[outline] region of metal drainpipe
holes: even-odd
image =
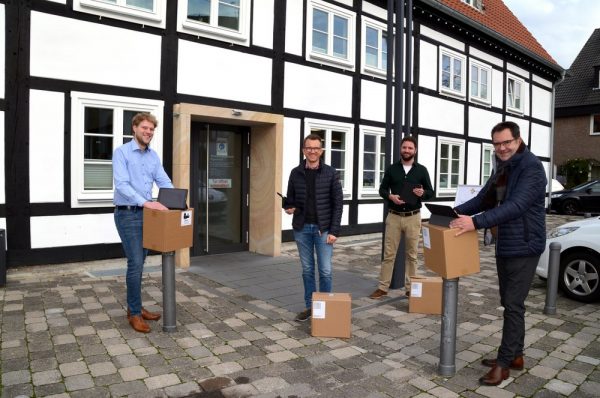
[[[556,87],[564,80],[566,71],[561,72],[561,79],[557,83],[553,84],[551,106],[550,104],[551,124],[550,147],[550,165],[549,169],[548,198],[548,204],[547,213],[550,213],[552,198],[552,177],[554,173],[554,160],[555,158],[553,150],[554,146],[555,126],[555,117],[554,119],[555,107]]]

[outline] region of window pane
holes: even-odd
[[[488,71],[483,69],[481,70],[480,71],[480,83],[483,85],[487,85],[487,81],[488,81],[487,77],[488,75]]]
[[[454,75],[453,85],[453,89],[460,92],[462,84],[461,80],[461,76],[459,75],[455,76]]]
[[[377,48],[378,46],[378,30],[375,29],[367,26],[366,31],[366,45],[368,46]]]
[[[132,124],[132,120],[134,116],[139,112],[136,111],[124,110],[123,113],[123,128],[122,132],[124,135],[131,136],[133,135]]]
[[[154,4],[154,0],[126,0],[126,5],[129,6],[141,8],[146,10],[153,11]]]
[[[325,148],[325,137],[326,131],[323,129],[311,129],[311,134],[315,134],[321,137],[321,143],[323,148]]]
[[[84,138],[84,159],[108,159],[108,160],[112,159],[113,145],[113,137],[101,136],[86,135]]]
[[[210,0],[188,0],[188,19],[190,19],[205,23],[210,24]]]
[[[440,176],[440,187],[443,188],[448,188],[448,175],[444,174],[443,174],[441,175]]]
[[[345,134],[344,132],[336,131],[332,131],[331,136],[331,149],[345,150]]]
[[[314,30],[327,33],[328,31],[328,13],[325,12],[317,9],[313,9],[313,30]]]
[[[376,136],[370,135],[364,135],[364,151],[367,152],[375,152],[376,150]]]
[[[450,58],[446,55],[442,55],[442,85],[445,87],[450,88]]]
[[[227,1],[221,1],[219,4],[219,9],[218,26],[223,27],[238,31],[239,29],[240,17],[239,0],[229,0]]]
[[[84,132],[87,133],[105,134],[112,135],[113,133],[113,109],[108,109],[85,107],[84,116]]]
[[[348,20],[345,18],[335,15],[334,16],[334,36],[342,37],[347,39],[348,37]]]
[[[342,38],[336,37],[334,37],[333,48],[333,55],[336,56],[343,58],[347,58],[347,40]]]
[[[458,91],[462,90],[461,89],[462,81],[461,83],[462,75],[462,61],[458,59],[454,59],[454,72],[453,89]]]
[[[378,67],[378,54],[377,49],[369,47],[366,47],[366,64],[373,67]]]
[[[471,65],[471,95],[477,97],[478,95],[478,91],[479,74],[478,76],[479,69],[475,66]]]
[[[112,173],[112,165],[109,161],[105,164],[84,164],[84,190],[112,190],[112,182],[113,178]]]
[[[446,161],[441,161],[440,164],[440,173],[448,173],[448,162]]]
[[[337,169],[343,169],[345,165],[344,164],[344,153],[339,151],[332,151],[331,154],[331,166]]]
[[[371,171],[364,171],[363,174],[363,187],[375,187],[375,172]]]
[[[313,51],[323,53],[327,53],[328,47],[327,38],[327,34],[319,32],[313,31],[312,44]]]
[[[441,158],[448,158],[448,153],[449,145],[445,144],[442,144],[441,147]]]
[[[451,178],[451,188],[454,188],[458,186],[458,175],[452,175]]]
[[[484,163],[483,168],[483,174],[486,178],[487,177],[490,175],[490,164],[488,163]]]
[[[369,154],[365,153],[363,156],[363,166],[364,170],[374,170],[375,168],[375,154]]]
[[[482,84],[480,88],[481,90],[480,97],[484,99],[487,99],[488,97],[487,90],[487,86],[486,84]]]
[[[452,173],[458,173],[459,171],[459,161],[457,160],[453,160],[452,163]]]
[[[381,48],[382,46],[382,53],[381,64],[382,64],[381,68],[385,70],[387,69],[387,52],[388,54],[387,47],[387,33],[383,32],[382,37]]]
[[[596,133],[600,133],[600,114],[598,114],[593,116],[593,132]]]
[[[452,148],[452,159],[459,159],[460,155],[460,147],[456,145],[453,145]]]

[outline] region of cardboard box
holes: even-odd
[[[435,314],[442,314],[442,277],[411,276],[410,278],[411,282],[411,287],[409,299],[409,313]]]
[[[173,210],[163,211],[144,208],[143,213],[143,247],[149,249],[160,252],[170,252],[179,249],[193,246],[193,209],[181,210]]]
[[[480,271],[480,262],[478,236],[477,231],[470,231],[459,236],[455,236],[458,230],[428,223],[422,226],[425,265],[440,276],[447,279],[451,279],[462,276],[476,273]]]
[[[348,293],[326,293],[314,292],[312,298],[311,334],[315,337],[328,337],[351,338],[351,295]]]

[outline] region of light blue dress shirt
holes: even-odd
[[[113,203],[118,206],[124,206],[128,205],[137,206],[143,206],[144,202],[152,200],[152,190],[154,181],[159,188],[172,188],[173,184],[161,165],[160,160],[156,152],[149,147],[145,150],[141,150],[136,141],[133,138],[130,142],[119,147],[114,151],[112,160],[113,168],[113,174],[115,189]]]

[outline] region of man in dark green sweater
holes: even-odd
[[[401,161],[393,164],[386,170],[379,191],[380,196],[388,201],[388,213],[386,219],[384,258],[381,265],[378,289],[373,292],[369,297],[375,300],[387,295],[391,281],[397,250],[403,233],[406,240],[405,275],[405,283],[406,295],[410,294],[410,276],[416,275],[417,265],[417,254],[421,225],[420,209],[422,200],[427,200],[435,195],[432,187],[427,169],[422,165],[415,162],[415,156],[417,152],[417,143],[415,137],[407,136],[401,140]]]

